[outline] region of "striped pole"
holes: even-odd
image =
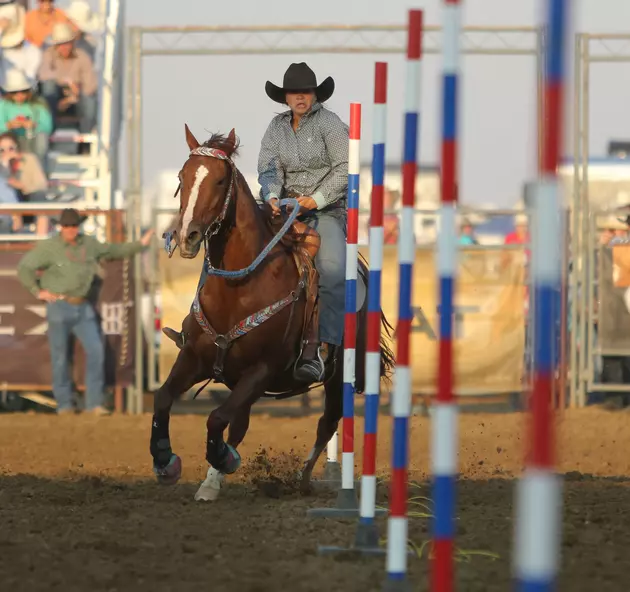
[[[455,526],[455,486],[457,467],[457,408],[454,394],[453,341],[454,298],[457,261],[457,243],[456,210],[458,199],[457,110],[458,92],[458,77],[460,65],[461,6],[459,0],[444,0],[443,25],[443,82],[440,225],[437,242],[437,270],[439,278],[439,347],[437,377],[437,395],[432,415],[432,452],[433,496],[435,511],[433,522],[433,549],[431,569],[431,591],[436,592],[450,592],[454,587],[454,565],[453,558]]]
[[[529,447],[525,470],[516,491],[515,574],[517,589],[522,592],[546,592],[554,590],[559,565],[561,518],[561,480],[554,472],[555,455],[554,422],[552,404],[554,295],[561,281],[561,203],[557,169],[561,155],[563,139],[566,50],[570,37],[569,0],[547,0],[546,53],[544,100],[547,115],[542,129],[543,139],[538,179],[533,197],[532,252],[532,275],[535,305],[534,314],[534,376],[530,404],[530,430],[528,436]]]
[[[407,66],[405,101],[404,144],[402,175],[403,185],[399,240],[399,312],[396,332],[397,346],[395,380],[391,408],[393,419],[393,450],[387,548],[387,573],[386,590],[404,590],[407,586],[407,543],[408,521],[407,513],[408,475],[408,422],[411,405],[410,334],[412,319],[412,280],[415,243],[413,228],[419,135],[423,14],[422,10],[410,10],[408,21]]]
[[[360,500],[360,514],[355,546],[359,548],[379,548],[378,530],[375,523],[376,505],[376,465],[377,427],[380,393],[381,274],[383,262],[384,231],[383,226],[384,202],[385,146],[386,141],[387,63],[377,61],[375,68],[373,127],[372,191],[371,200],[369,238],[369,273],[366,362],[363,463]]]
[[[338,494],[337,507],[341,509],[357,509],[358,504],[354,487],[354,410],[356,347],[356,314],[358,262],[359,183],[360,171],[361,104],[351,103],[350,111],[348,173],[346,266],[345,299],[344,345],[342,441],[342,484]]]

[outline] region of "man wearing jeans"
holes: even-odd
[[[86,410],[98,415],[105,415],[110,412],[104,407],[104,344],[94,309],[88,298],[100,260],[122,259],[140,252],[148,247],[153,231],[146,232],[141,240],[133,243],[114,244],[102,243],[93,237],[80,234],[79,227],[85,218],[73,209],[65,209],[59,221],[61,228],[59,235],[39,242],[19,263],[18,276],[22,284],[34,295],[47,303],[48,336],[51,353],[53,393],[56,400],[58,413],[73,413],[69,343],[70,335],[74,334],[82,344],[86,355]]]

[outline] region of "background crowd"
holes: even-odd
[[[99,59],[97,50],[103,25],[101,17],[93,13],[86,0],[71,0],[62,8],[53,0],[0,0],[0,203],[39,202],[46,199],[50,169],[49,154],[55,131],[61,128],[70,129],[82,134],[94,133],[97,121],[97,100]],[[0,215],[0,232],[13,232],[22,230],[24,221],[21,216]],[[90,150],[88,144],[63,142],[56,150],[71,154],[84,154]],[[37,234],[48,234],[48,219],[37,220]]]

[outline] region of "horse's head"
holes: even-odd
[[[179,221],[175,234],[175,239],[180,250],[180,255],[185,258],[194,258],[198,253],[205,237],[210,233],[217,231],[223,221],[234,191],[234,170],[231,158],[238,146],[234,128],[227,137],[216,134],[201,146],[186,124],[185,128],[186,140],[190,153],[179,174],[180,206]]]

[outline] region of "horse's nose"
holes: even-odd
[[[196,246],[201,240],[201,233],[198,229],[193,229],[188,232],[187,238],[186,236],[186,241],[189,246]]]

